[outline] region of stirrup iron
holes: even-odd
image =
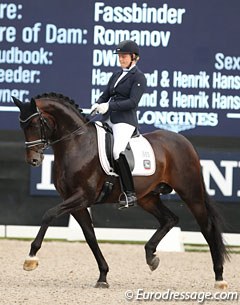
[[[136,206],[137,202],[137,199],[134,193],[131,193],[127,194],[126,192],[122,192],[119,197],[119,205],[118,209],[121,210],[129,207],[133,207]],[[120,198],[125,197],[122,199]],[[130,203],[129,201],[130,198]]]

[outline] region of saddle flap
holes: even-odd
[[[156,169],[156,162],[154,152],[149,142],[146,138],[141,135],[137,136],[139,137],[134,137],[130,139],[129,145],[131,149],[127,148],[127,153],[125,153],[127,159],[130,164],[130,168],[133,167],[132,172],[132,176],[149,176],[154,174]],[[103,169],[107,175],[112,175],[117,176],[109,160],[108,155],[106,151],[106,131],[103,127],[102,122],[95,122],[95,126],[97,131],[98,146],[99,158],[101,165]]]
[[[130,146],[132,150],[134,158],[134,166],[133,173],[132,171],[133,176],[148,176],[154,174],[156,169],[156,164],[155,155],[151,145],[147,139],[141,135],[137,137],[135,137],[130,139]]]

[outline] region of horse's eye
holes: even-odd
[[[33,121],[31,123],[30,121],[29,127],[37,129],[38,127],[39,129],[39,124],[37,122]]]

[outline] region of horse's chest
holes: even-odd
[[[65,195],[69,193],[71,184],[71,180],[67,171],[61,166],[57,166],[57,164],[55,164],[53,168],[53,178],[56,189],[60,194],[61,196],[65,197]]]

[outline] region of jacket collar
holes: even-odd
[[[137,67],[135,66],[133,67],[132,67],[124,77],[120,80],[116,86],[116,87],[121,83],[127,79],[129,76],[130,78],[130,75],[135,73],[137,71]],[[123,70],[119,71],[116,75],[116,79],[120,76]]]
[[[135,63],[134,65],[129,68],[130,69],[124,68],[123,67],[122,71],[127,72],[131,71],[131,70],[135,68],[133,67],[136,67]]]

